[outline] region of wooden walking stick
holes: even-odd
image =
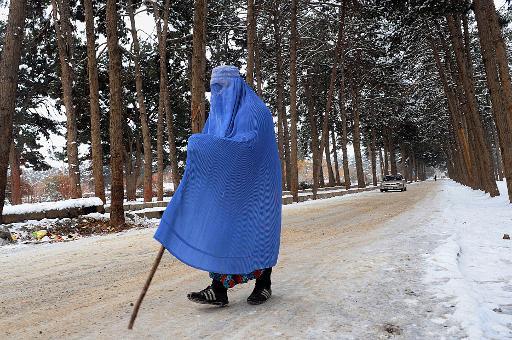
[[[153,277],[158,267],[162,257],[165,249],[164,246],[161,246],[158,253],[156,258],[155,259],[151,270],[140,295],[134,307],[130,320],[128,327],[128,329],[132,329],[139,310],[140,306],[145,295],[149,287]]]

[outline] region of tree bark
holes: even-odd
[[[386,133],[383,137],[384,143],[383,141],[384,147],[384,176],[388,175],[390,174],[389,157],[389,143],[388,138]],[[388,129],[384,130],[387,131],[387,130]]]
[[[411,153],[412,159],[411,169],[412,173],[411,180],[415,181],[416,182],[418,180],[417,175],[417,169],[416,165],[417,163],[416,158],[414,154],[414,152]]]
[[[495,122],[496,129],[493,133],[497,140],[499,148],[496,159],[498,171],[498,179],[504,175],[507,180],[508,197],[512,203],[512,87],[510,84],[508,61],[499,63],[498,60],[498,50],[500,50],[500,56],[506,58],[506,54],[504,50],[498,47],[503,41],[501,34],[501,29],[494,27],[495,23],[491,18],[496,16],[496,14],[493,3],[485,0],[474,0],[474,6],[475,16],[477,21],[481,51],[486,73],[486,78],[491,100],[493,117]],[[504,72],[500,72],[502,68],[503,67]],[[508,89],[509,93],[505,93]]]
[[[69,14],[69,2],[60,0],[52,0],[52,10],[57,40],[61,70],[61,81],[64,105],[66,110],[66,140],[71,197],[78,198],[82,196],[80,181],[80,176],[78,152],[76,117],[72,91],[73,85],[72,56],[73,47],[72,40],[72,29]]]
[[[337,71],[339,64],[342,59],[344,48],[343,42],[344,34],[344,29],[346,9],[346,1],[342,1],[340,11],[338,33],[335,51],[334,54],[334,62],[331,69],[331,74],[329,86],[327,96],[325,113],[323,118],[321,139],[320,142],[320,150],[323,152],[326,148],[326,144],[328,144],[329,136],[328,127],[329,123],[329,119],[330,113],[332,109],[332,105],[334,94],[334,89],[337,75]],[[331,169],[329,173],[330,175],[332,172],[332,168],[328,167]],[[329,177],[330,181],[330,184],[332,184],[331,179],[333,178]],[[330,155],[327,155],[328,160],[329,159]]]
[[[291,26],[290,49],[290,127],[291,146],[290,159],[290,188],[294,201],[298,203],[298,170],[297,123],[297,50],[298,41],[297,22],[297,14],[298,0],[291,0]]]
[[[286,109],[284,105],[284,76],[283,74],[282,88],[283,96],[283,100],[281,103],[282,107],[281,110],[283,117],[282,121],[283,127],[284,152],[285,160],[286,182],[286,186],[287,190],[291,191],[291,168],[290,145],[290,139],[288,122],[288,118],[286,113]]]
[[[329,139],[325,144],[325,150],[324,148],[325,153],[327,170],[328,170],[328,186],[332,188],[335,184],[335,178],[334,173],[332,167],[331,156]],[[329,129],[328,132],[329,134]]]
[[[407,160],[406,153],[406,148],[404,142],[400,143],[400,155],[401,157],[400,162],[401,172],[403,176],[407,181],[408,177],[407,179],[406,158]]]
[[[280,28],[278,3],[277,1],[274,5],[273,21],[276,56],[276,83],[277,91],[276,106],[278,118],[278,145],[280,154],[283,184],[283,189],[289,190],[290,181],[291,179],[289,165],[290,165],[289,156],[289,145],[287,133],[288,127],[287,119],[284,104],[284,79],[283,64],[281,46],[281,33]]]
[[[163,187],[164,158],[163,152],[164,134],[164,100],[162,95],[160,94],[159,98],[159,102],[157,122],[157,201],[163,201],[164,190]]]
[[[410,147],[407,150],[407,164],[406,162],[407,170],[407,180],[410,182],[412,182],[412,164],[413,152],[412,147],[408,146]]]
[[[496,126],[494,125],[492,128],[492,134],[495,147],[495,151],[496,157],[495,161],[496,163],[495,170],[496,168],[496,178],[498,181],[502,181],[504,177],[503,163],[501,154],[500,149],[500,143],[498,135]]]
[[[178,166],[176,144],[176,140],[174,128],[174,120],[171,107],[168,83],[168,74],[167,67],[166,46],[167,48],[166,40],[168,29],[168,24],[170,5],[170,0],[166,0],[163,15],[163,27],[160,27],[159,20],[157,20],[156,30],[159,38],[160,70],[160,95],[163,99],[163,102],[165,114],[165,118],[167,125],[170,163],[174,189],[175,191],[180,182],[181,178],[178,170]],[[155,14],[158,19],[160,17],[157,10]],[[203,100],[204,98],[204,85],[203,87]],[[197,133],[201,131],[193,131],[193,133]],[[203,111],[204,109],[204,101],[203,103]]]
[[[462,122],[463,119],[461,115],[460,106],[457,102],[457,97],[455,91],[450,87],[445,69],[448,73],[452,73],[451,62],[450,64],[451,54],[445,41],[440,33],[440,40],[444,50],[445,50],[445,66],[442,65],[441,62],[437,43],[432,36],[429,39],[433,55],[441,82],[448,102],[448,110],[450,114],[456,148],[454,158],[463,160],[463,164],[460,164],[460,173],[461,179],[465,185],[473,186],[474,181],[473,168],[473,162],[470,150],[466,131]],[[453,81],[456,82],[455,78]]]
[[[335,124],[334,122],[331,128],[331,136],[333,148],[333,154],[334,162],[335,174],[336,186],[341,186],[340,172],[338,159],[337,150],[337,142],[335,132]]]
[[[474,87],[471,63],[471,58],[463,44],[463,39],[460,24],[460,20],[455,18],[453,15],[448,15],[447,20],[450,33],[450,38],[454,47],[455,57],[465,94],[465,97],[468,110],[468,124],[470,124],[470,131],[475,148],[475,158],[477,162],[479,183],[482,189],[489,193],[491,197],[498,196],[499,192],[492,175],[490,152],[486,143],[480,115],[478,109]]]
[[[138,180],[140,173],[141,165],[142,161],[141,152],[140,142],[137,141],[135,151],[134,153],[132,142],[129,146],[129,150],[127,152],[125,149],[125,155],[126,191],[127,201],[136,201],[137,195],[136,195]],[[133,155],[135,152],[135,160],[133,160]]]
[[[419,172],[419,162],[420,164],[419,160],[418,160],[415,165],[415,179],[416,181],[420,180],[421,181],[420,175]]]
[[[341,79],[339,93],[338,92],[339,99],[341,122],[341,145],[343,160],[344,184],[346,190],[350,189],[351,183],[349,169],[348,155],[347,148],[348,139],[347,126],[347,115],[344,102],[345,86],[344,77],[345,73],[343,69],[341,71]]]
[[[91,141],[92,161],[95,196],[100,198],[104,203],[106,202],[105,193],[105,187],[103,171],[103,154],[101,142],[101,127],[100,118],[99,95],[99,90],[98,73],[96,55],[94,24],[94,16],[92,0],[84,0],[85,20],[86,28],[87,50],[88,73],[90,104],[91,126]]]
[[[254,61],[255,51],[254,47],[256,32],[256,21],[254,4],[254,0],[247,0],[247,58],[246,77],[246,81],[252,88],[254,85]],[[293,13],[292,15],[292,21],[293,19]],[[293,0],[292,1],[292,7],[293,5]]]
[[[204,47],[206,40],[207,1],[208,0],[194,0],[193,37],[192,73],[191,78],[191,117],[192,133],[198,133],[202,131],[205,121],[205,62],[204,64],[205,54]]]
[[[360,141],[360,123],[359,100],[359,90],[352,88],[353,93],[352,97],[354,101],[354,107],[353,105],[354,113],[353,141],[354,151],[355,153],[356,169],[358,181],[358,187],[362,188],[366,187],[365,179],[363,169],[361,150]]]
[[[7,171],[11,146],[13,129],[13,118],[15,110],[19,63],[20,64],[22,44],[24,33],[26,9],[26,0],[10,1],[9,12],[5,32],[3,50],[0,56],[0,223],[2,223],[2,213],[5,200],[5,192],[7,181]]]
[[[157,177],[156,181],[157,193],[157,200],[162,202],[164,193],[163,184],[164,160],[163,150],[164,136],[164,116],[165,112],[164,103],[164,96],[162,92],[162,73],[160,69],[160,79],[159,100],[157,122]],[[155,25],[159,31],[160,28],[160,20],[161,20],[158,8],[156,4],[157,3],[153,3],[155,23]],[[159,45],[159,54],[160,52],[160,47],[161,33],[157,32],[157,37]]]
[[[118,15],[116,5],[116,0],[107,0],[106,12],[107,45],[109,57],[109,75],[110,97],[110,140],[111,158],[110,162],[111,168],[111,203],[110,222],[113,227],[118,227],[124,225],[125,221],[123,205],[124,196],[123,177],[123,133],[122,129],[123,111],[122,88],[121,77],[121,58],[118,34]]]
[[[316,170],[320,168],[318,166],[319,158],[318,137],[317,124],[316,126],[314,102],[311,91],[311,77],[309,74],[304,85],[306,100],[308,119],[311,131],[311,147],[313,159],[313,199],[317,199],[317,194],[319,183],[319,172]]]
[[[143,141],[144,159],[144,189],[143,194],[144,198],[144,202],[151,202],[153,197],[152,178],[152,164],[153,162],[151,144],[151,138],[150,133],[143,89],[143,84],[142,73],[140,63],[140,45],[136,28],[135,18],[134,14],[135,10],[132,0],[127,0],[127,9],[130,20],[132,40],[133,40],[133,55],[135,71],[135,78],[138,108],[140,116]]]
[[[258,95],[258,96],[262,97],[263,93],[262,87],[262,83],[261,60],[260,50],[261,46],[260,39],[258,34],[256,34],[256,40],[255,53],[254,51],[255,57],[255,67],[256,87],[256,91]]]
[[[382,149],[383,148],[379,147],[379,160],[380,170],[381,178],[385,177],[384,176],[384,166],[383,162],[384,162],[383,158]]]
[[[391,174],[396,176],[397,174],[397,167],[396,158],[395,147],[392,133],[393,133],[391,128],[388,128],[388,148],[390,155],[389,159],[390,161]]]
[[[483,0],[487,6],[484,6],[489,24],[490,31],[496,54],[496,61],[498,65],[499,76],[503,90],[503,101],[510,131],[512,131],[512,83],[507,54],[507,50],[498,21],[498,17],[495,9],[494,2],[487,0]],[[510,164],[511,168],[512,164]]]
[[[378,181],[377,176],[377,168],[376,161],[377,163],[376,156],[376,135],[375,128],[371,128],[371,142],[370,146],[371,160],[372,173],[373,185],[377,186]]]
[[[11,144],[10,158],[11,180],[11,204],[14,205],[22,204],[21,179],[20,156],[14,141]]]
[[[322,153],[319,152],[320,171],[319,172],[319,187],[323,188],[327,185],[325,185],[324,166],[324,163]]]

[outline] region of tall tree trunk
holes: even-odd
[[[193,50],[191,84],[191,115],[192,133],[198,133],[202,131],[205,121],[205,61],[204,63],[205,55],[204,47],[206,40],[207,1],[208,0],[195,0],[194,3]]]
[[[324,165],[323,156],[321,152],[319,150],[319,160],[320,164],[319,179],[319,187],[323,188],[326,186],[325,183],[324,169],[325,169]]]
[[[284,99],[284,76],[283,63],[282,58],[278,58],[281,60],[277,64],[281,65],[279,74],[280,72],[281,76],[277,79],[278,94],[278,98],[281,98],[277,101],[278,105],[278,110],[281,116],[281,122],[283,126],[283,141],[285,164],[286,182],[286,186],[287,190],[291,190],[292,167],[291,163],[290,146],[290,138],[288,121],[288,117],[285,106]],[[279,48],[279,55],[281,52],[281,48]]]
[[[140,63],[140,45],[137,33],[134,14],[135,10],[132,0],[127,0],[127,9],[130,20],[131,28],[131,32],[133,43],[133,55],[135,70],[135,77],[138,109],[140,116],[143,141],[144,157],[144,202],[151,202],[153,197],[152,180],[152,161],[153,163],[151,144],[151,139],[144,96],[142,74]]]
[[[492,106],[493,117],[495,122],[496,129],[493,133],[497,140],[499,147],[497,154],[498,177],[504,175],[507,180],[508,197],[512,203],[512,86],[510,83],[508,60],[506,52],[502,46],[503,40],[499,26],[496,29],[495,24],[493,19],[496,15],[493,1],[475,0],[474,5],[475,16],[477,21],[481,51],[485,68],[487,84],[489,89]],[[498,54],[505,58],[505,62],[498,62]]]
[[[110,162],[111,166],[111,203],[110,222],[113,227],[118,227],[124,225],[125,221],[123,205],[124,196],[123,179],[123,133],[122,129],[123,111],[122,86],[121,79],[121,58],[118,34],[118,14],[116,6],[116,0],[107,0],[106,9],[107,44],[109,56],[109,76],[110,98],[110,142],[111,158]]]
[[[327,96],[325,113],[323,118],[321,139],[320,142],[320,148],[321,152],[327,149],[326,144],[328,144],[329,134],[328,127],[330,118],[330,113],[332,109],[332,105],[334,94],[334,89],[336,81],[338,68],[343,55],[344,47],[343,41],[344,37],[344,29],[346,9],[346,1],[343,0],[341,8],[340,7],[339,23],[337,39],[334,55],[334,62],[332,66],[329,86]],[[330,164],[330,155],[327,155],[327,159],[329,160],[328,165]],[[329,185],[332,184],[332,177],[329,177],[330,181]],[[330,170],[329,175],[333,172],[330,166]]]
[[[332,166],[330,151],[330,145],[329,140],[326,141],[324,152],[325,150],[326,163],[328,175],[328,186],[332,188],[335,184],[335,178]]]
[[[160,93],[159,102],[157,122],[157,201],[163,201],[164,190],[163,187],[164,157],[163,153],[164,133],[164,112],[165,114],[164,101],[163,97]]]
[[[160,77],[159,100],[157,122],[157,177],[156,181],[157,193],[157,200],[162,202],[164,193],[163,183],[164,161],[163,149],[164,137],[164,117],[165,113],[163,88],[162,75],[161,68],[160,71]],[[161,30],[161,20],[159,11],[157,6],[154,2],[154,13],[155,25],[157,29],[157,36],[158,41],[159,45],[159,55],[161,48],[160,46],[161,34],[158,30]]]
[[[163,99],[165,118],[167,125],[169,149],[169,155],[174,189],[175,191],[181,180],[178,167],[175,132],[174,129],[174,120],[171,107],[168,83],[167,56],[166,55],[168,24],[170,5],[170,0],[166,0],[163,15],[163,27],[160,27],[160,20],[157,20],[157,24],[156,26],[159,43],[160,64],[160,95]],[[155,16],[159,19],[159,13],[156,9]],[[201,131],[193,131],[194,134]],[[203,103],[203,112],[204,110],[204,101]]]
[[[126,176],[125,180],[126,184],[126,195],[128,201],[136,201],[137,195],[136,196],[138,181],[140,174],[142,160],[141,153],[141,146],[139,141],[137,140],[135,144],[135,150],[133,150],[133,142],[129,146],[129,151],[125,151],[125,170]],[[135,156],[135,159],[132,158]]]
[[[386,129],[383,137],[384,143],[383,141],[384,147],[384,174],[385,176],[390,174],[389,157],[389,143],[386,131],[388,130]]]
[[[261,61],[261,57],[260,52],[261,44],[260,39],[258,34],[256,34],[256,43],[255,50],[254,55],[255,53],[255,67],[256,87],[256,91],[258,95],[258,96],[262,97],[263,93],[262,86],[262,82]]]
[[[273,22],[276,57],[276,62],[277,96],[276,101],[278,132],[278,141],[279,153],[281,161],[282,178],[283,190],[289,190],[289,184],[290,178],[289,173],[288,146],[286,130],[288,126],[284,104],[284,85],[283,64],[281,46],[281,35],[279,17],[279,7],[278,9],[279,2],[275,2],[273,12]]]
[[[420,164],[419,160],[417,160],[415,166],[415,179],[416,181],[420,180],[421,181],[420,175],[419,172],[419,162]]]
[[[498,20],[498,18],[495,7],[494,2],[487,0],[483,0],[487,6],[484,6],[489,24],[490,31],[496,54],[496,61],[498,65],[499,76],[503,90],[502,94],[503,98],[504,108],[508,122],[509,129],[512,131],[512,83],[507,54],[507,50]],[[512,163],[511,162],[510,167],[512,167]],[[508,164],[506,168],[509,168]]]
[[[315,117],[315,110],[314,103],[311,91],[312,84],[311,83],[311,76],[308,74],[304,87],[306,100],[308,119],[311,131],[311,147],[313,159],[313,199],[317,198],[317,193],[319,184],[319,180],[318,163],[322,160],[319,157],[318,138],[318,134],[316,122]]]
[[[383,158],[382,149],[383,148],[379,147],[379,157],[380,173],[382,179],[384,176],[384,166],[383,162],[384,162]]]
[[[254,47],[256,32],[256,21],[254,4],[254,0],[247,0],[247,58],[246,77],[246,81],[252,88],[254,85],[254,65],[255,47]],[[292,5],[293,7],[293,0]]]
[[[5,192],[7,181],[7,171],[11,146],[13,130],[13,118],[15,110],[17,82],[18,80],[18,72],[21,55],[22,44],[24,33],[26,9],[26,0],[10,1],[9,12],[5,32],[3,50],[0,56],[0,223],[2,223],[2,213],[5,200]]]
[[[88,72],[90,103],[91,127],[91,141],[92,161],[95,196],[100,198],[104,203],[106,202],[105,193],[105,187],[103,171],[103,154],[101,142],[101,127],[100,118],[99,95],[99,90],[98,73],[96,55],[94,24],[94,16],[92,0],[84,0],[85,17],[86,25],[87,50]]]
[[[444,37],[438,27],[439,36],[441,44],[445,52],[445,67],[441,64],[439,51],[436,42],[432,36],[429,39],[434,58],[438,72],[448,103],[448,110],[450,114],[456,149],[454,157],[464,161],[460,165],[460,173],[461,179],[465,185],[474,186],[474,175],[472,154],[469,149],[469,145],[466,130],[463,123],[463,119],[460,105],[457,100],[456,91],[449,86],[447,73],[451,74],[455,73],[451,65],[451,54]],[[454,76],[453,82],[457,83],[456,76]]]
[[[404,142],[400,143],[400,154],[401,158],[400,161],[401,173],[406,180],[409,178],[407,178],[406,159],[407,159],[406,154],[406,148]]]
[[[283,128],[284,150],[285,160],[286,182],[286,186],[287,190],[291,191],[291,168],[290,145],[290,139],[288,122],[288,118],[286,113],[286,109],[284,103],[284,76],[283,74],[282,88],[283,96],[283,100],[281,103],[282,106],[281,111],[283,115],[282,124],[283,122]]]
[[[363,170],[362,157],[361,153],[360,138],[360,128],[359,95],[359,90],[352,88],[353,93],[352,97],[354,101],[354,117],[353,138],[354,154],[355,152],[356,169],[358,181],[358,187],[362,188],[366,187],[365,178]]]
[[[72,29],[69,14],[69,2],[60,0],[52,0],[52,10],[57,40],[61,70],[61,80],[63,95],[63,100],[66,111],[66,145],[68,161],[68,168],[71,194],[72,198],[78,198],[82,196],[80,181],[80,176],[78,152],[77,137],[76,115],[73,101],[72,86],[73,88],[72,57],[73,46],[72,41]]]
[[[392,129],[389,128],[388,131],[388,146],[390,154],[390,158],[389,156],[390,162],[391,174],[393,175],[397,175],[397,166],[396,159],[395,146],[392,133]]]
[[[371,128],[371,142],[370,146],[372,174],[373,184],[375,186],[377,186],[378,182],[377,177],[377,170],[376,161],[377,163],[376,156],[376,135],[375,128]]]
[[[407,164],[406,162],[407,170],[407,180],[410,182],[412,182],[412,165],[413,151],[411,146],[410,145],[407,151]]]
[[[502,156],[500,150],[500,143],[498,135],[496,126],[494,125],[493,124],[492,131],[492,135],[495,147],[496,160],[495,158],[496,164],[495,168],[496,170],[496,178],[498,181],[502,181],[504,177],[504,174]]]
[[[331,136],[333,148],[334,163],[336,184],[337,186],[341,186],[340,172],[338,159],[337,150],[337,142],[335,132],[335,124],[334,122],[331,128]]]
[[[347,126],[347,115],[345,107],[344,97],[345,93],[345,86],[344,77],[345,73],[342,67],[341,74],[341,79],[339,93],[339,99],[341,122],[341,146],[343,159],[344,185],[347,191],[351,187],[351,183],[349,169],[348,155],[347,148],[348,139]]]
[[[298,0],[291,0],[291,26],[290,49],[290,127],[291,146],[290,155],[290,188],[294,201],[298,202],[298,170],[297,123],[297,51],[298,38],[297,25],[297,12]]]
[[[413,172],[413,173],[411,177],[411,180],[416,182],[418,180],[417,175],[417,169],[416,165],[417,163],[416,158],[414,154],[414,152],[411,153],[412,159],[411,171]]]
[[[21,179],[20,156],[14,141],[11,144],[10,158],[11,180],[11,205],[17,205],[22,203]]]
[[[450,38],[454,47],[455,57],[457,64],[459,73],[463,84],[468,112],[468,124],[470,124],[472,137],[475,147],[475,154],[479,173],[478,174],[482,189],[489,193],[491,197],[499,195],[497,187],[492,175],[490,151],[486,142],[480,115],[478,109],[474,86],[471,62],[471,58],[466,47],[463,44],[463,39],[460,24],[460,20],[452,15],[448,15],[447,20],[450,33]]]

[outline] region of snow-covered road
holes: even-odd
[[[132,308],[129,304],[136,300],[159,245],[152,240],[153,228],[100,237],[93,237],[67,243],[0,249],[0,338],[103,338],[107,339],[144,338],[243,338],[252,337],[373,339],[393,337],[415,339],[464,338],[469,331],[453,316],[457,308],[450,294],[440,294],[442,281],[429,282],[425,279],[435,270],[432,262],[449,235],[432,226],[431,222],[445,213],[447,187],[454,183],[446,181],[431,181],[408,186],[408,192],[381,193],[376,191],[283,207],[283,234],[280,261],[273,274],[273,298],[262,306],[250,306],[244,301],[253,288],[251,283],[235,288],[229,293],[230,305],[225,309],[191,304],[186,298],[187,291],[203,289],[209,282],[207,274],[187,267],[168,255],[163,260],[142,306],[133,331],[127,331],[127,325]]]

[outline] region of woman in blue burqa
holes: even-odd
[[[272,116],[267,107],[241,77],[237,68],[232,66],[221,66],[213,69],[211,80],[211,99],[210,112],[202,133],[194,134],[189,138],[184,176],[163,216],[155,237],[166,249],[185,264],[209,272],[213,283],[199,292],[188,293],[188,298],[193,302],[223,306],[228,304],[227,289],[255,278],[255,288],[247,300],[249,304],[261,304],[271,297],[271,271],[277,261],[280,243],[281,217],[281,172]]]

